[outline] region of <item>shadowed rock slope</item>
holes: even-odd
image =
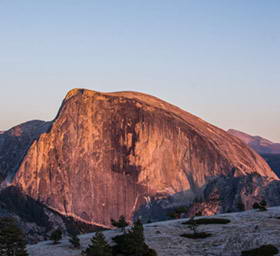
[[[34,140],[38,138],[41,134],[47,131],[50,125],[50,122],[46,122],[38,120],[34,120],[19,125],[14,127],[9,130],[4,132],[0,132],[0,183],[7,178],[10,181],[16,172],[18,167],[26,152]]]
[[[62,214],[74,217],[82,221],[109,227],[111,218],[117,218],[122,214],[131,219],[143,205],[149,206],[150,202],[154,202],[173,195],[180,195],[183,203],[191,202],[211,180],[220,176],[235,177],[241,177],[255,173],[270,181],[277,180],[276,176],[262,158],[238,139],[224,131],[174,106],[154,97],[136,92],[101,93],[83,89],[74,89],[67,94],[57,116],[48,132],[43,134],[32,144],[20,165],[13,183],[29,196],[43,203]]]
[[[272,169],[277,175],[279,178],[280,176],[280,154],[261,154],[261,155],[267,162]]]
[[[91,232],[96,231],[101,228],[92,225],[83,223],[76,220],[71,217],[64,216],[57,213],[41,203],[22,193],[17,187],[10,186],[0,191],[0,217],[14,217],[17,223],[23,231],[27,239],[28,243],[35,243],[39,241],[47,239],[50,235],[53,230],[59,227],[65,234],[74,231],[80,233]]]

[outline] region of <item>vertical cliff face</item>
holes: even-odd
[[[239,140],[223,131],[184,111],[156,98],[143,94],[130,92],[112,93],[100,93],[82,89],[76,89],[69,92],[64,101],[61,108],[48,133],[44,133],[32,144],[19,168],[13,184],[18,186],[27,194],[33,198],[39,200],[60,213],[71,216],[86,222],[108,226],[111,218],[116,218],[123,214],[130,219],[141,206],[151,199],[161,198],[184,191],[194,196],[206,184],[212,179],[220,175],[236,177],[254,173],[273,179],[277,179],[265,161]]]

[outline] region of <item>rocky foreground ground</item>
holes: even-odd
[[[225,218],[231,220],[230,224],[199,225],[199,231],[209,232],[213,236],[203,239],[196,239],[196,240],[180,237],[181,234],[191,232],[187,226],[182,224],[186,219],[173,220],[148,224],[144,225],[146,241],[148,245],[157,251],[159,256],[237,256],[241,255],[241,251],[258,247],[267,244],[272,244],[280,250],[280,207],[274,207],[265,212],[261,212],[254,210],[236,213],[220,214],[214,217]],[[41,242],[35,245],[31,245],[27,248],[31,256],[51,256],[55,255],[64,256],[78,256],[82,250],[86,248],[93,234],[80,235],[82,248],[78,250],[71,249],[67,238],[63,239],[61,243],[57,245],[52,245],[50,241]],[[117,229],[103,232],[109,240],[116,235],[120,233]]]

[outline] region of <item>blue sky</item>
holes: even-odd
[[[239,0],[233,1],[217,0],[126,0],[98,1],[90,0],[50,0],[46,1],[28,0],[0,0],[0,131],[25,121],[35,119],[51,120],[56,114],[63,98],[69,89],[79,87],[102,91],[134,90],[149,93],[166,100],[224,129],[235,128],[253,134],[257,134],[280,142],[280,49],[280,0]]]

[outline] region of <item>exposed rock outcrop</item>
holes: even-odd
[[[271,206],[275,206],[280,205],[280,182],[276,180],[272,180],[255,173],[249,175],[231,178],[226,176],[222,176],[218,177],[207,184],[204,190],[203,195],[199,201],[193,203],[189,210],[188,215],[192,216],[199,211],[203,215],[210,215],[221,212],[238,212],[247,209],[252,209],[254,203],[264,200]]]
[[[178,194],[182,194],[181,203],[191,202],[194,197],[201,193],[206,184],[218,176],[237,177],[256,173],[271,180],[277,180],[276,176],[262,158],[238,139],[224,131],[174,106],[152,96],[134,92],[102,93],[81,89],[74,89],[68,93],[57,116],[48,132],[44,133],[32,144],[20,165],[13,183],[28,195],[64,215],[71,216],[82,221],[109,227],[111,218],[117,218],[122,214],[131,219],[137,210],[152,201]]]

